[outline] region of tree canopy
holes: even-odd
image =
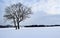
[[[31,8],[23,5],[24,4],[18,3],[16,4],[14,4],[5,8],[5,12],[6,12],[4,16],[5,18],[9,20],[13,20],[14,24],[16,27],[17,30],[17,26],[19,30],[19,23],[24,20],[24,19],[29,18],[30,14],[32,14]]]

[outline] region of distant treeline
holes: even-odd
[[[60,26],[60,25],[31,25],[27,26],[23,26],[26,27],[51,27]]]
[[[24,26],[22,27],[53,27],[60,26],[60,25],[26,25]],[[18,26],[8,25],[3,25],[5,26],[1,25],[0,24],[0,28],[16,28]]]
[[[10,25],[3,25],[5,26],[1,25],[0,24],[0,28],[12,28],[16,26]]]

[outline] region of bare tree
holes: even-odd
[[[5,8],[5,12],[6,12],[4,16],[5,18],[9,20],[13,20],[14,24],[16,27],[16,29],[19,29],[20,28],[19,25],[20,22],[29,17],[30,14],[32,14],[31,10],[32,9],[25,6],[20,3],[16,4],[14,4]]]

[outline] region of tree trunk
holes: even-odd
[[[14,23],[14,25],[17,31],[17,29],[16,23],[15,19],[13,19]]]
[[[17,23],[18,29],[20,29],[19,24],[19,19],[17,19]]]
[[[20,29],[19,25],[19,21],[18,24],[18,29]]]

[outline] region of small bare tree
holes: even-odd
[[[14,4],[5,8],[5,12],[6,12],[4,16],[5,18],[9,20],[13,20],[14,24],[16,27],[16,29],[19,29],[20,28],[19,25],[20,22],[29,17],[30,14],[32,14],[31,10],[32,9],[25,6],[20,3],[16,4]]]

